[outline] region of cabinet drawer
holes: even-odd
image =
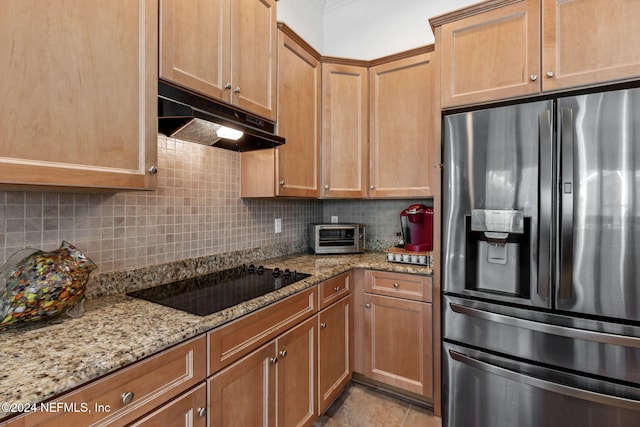
[[[316,287],[312,287],[232,322],[208,333],[209,358],[208,365],[208,376],[242,357],[282,332],[317,312],[318,306],[317,302]]]
[[[25,426],[61,426],[125,425],[171,399],[192,386],[205,379],[206,340],[204,335],[160,353],[88,385],[51,402],[55,411],[32,413],[25,418]],[[132,400],[128,403],[124,403],[126,393],[131,393]]]
[[[432,277],[426,276],[388,272],[367,270],[365,273],[365,292],[376,294],[403,298],[420,301],[430,302],[432,299]]]
[[[206,410],[207,406],[207,399],[206,382],[203,382],[201,385],[170,402],[130,426],[135,427],[150,427],[154,426],[171,427],[205,427],[207,424]]]
[[[319,294],[320,308],[321,310],[349,294],[351,290],[350,286],[351,278],[351,273],[347,272],[327,280],[319,284]]]

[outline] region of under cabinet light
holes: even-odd
[[[220,126],[216,131],[216,135],[221,138],[224,138],[233,140],[237,140],[243,136],[243,132],[241,131],[224,126]]]

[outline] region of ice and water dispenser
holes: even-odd
[[[523,211],[519,210],[502,210],[472,209],[471,214],[465,216],[466,236],[466,249],[465,288],[469,290],[505,294],[525,298],[529,297],[530,288],[529,284],[530,270],[530,247],[531,229],[530,218],[524,216]]]

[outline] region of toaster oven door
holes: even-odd
[[[325,225],[317,228],[316,245],[316,253],[351,253],[360,252],[359,241],[359,233],[357,227],[350,225]]]

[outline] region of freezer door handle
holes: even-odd
[[[559,264],[560,272],[559,276],[558,299],[569,299],[571,296],[572,278],[573,238],[573,195],[574,191],[573,156],[574,145],[573,122],[573,111],[569,108],[562,108],[561,113],[560,131],[561,157],[561,193],[560,256]]]
[[[509,370],[468,356],[452,350],[448,350],[449,355],[452,359],[483,371],[510,379],[518,383],[524,383],[537,388],[559,394],[606,405],[635,410],[640,410],[640,403],[635,400],[598,393],[545,380]]]
[[[539,168],[540,172],[539,193],[538,197],[539,201],[539,222],[540,226],[539,233],[538,282],[537,293],[543,300],[547,300],[549,296],[550,264],[550,229],[552,209],[552,200],[553,196],[552,187],[552,143],[551,110],[546,110],[538,114],[538,121],[539,145]]]
[[[625,336],[602,332],[598,332],[538,322],[483,310],[449,302],[450,309],[457,313],[474,317],[484,320],[494,322],[547,334],[602,343],[635,348],[640,348],[640,338],[629,336]]]

